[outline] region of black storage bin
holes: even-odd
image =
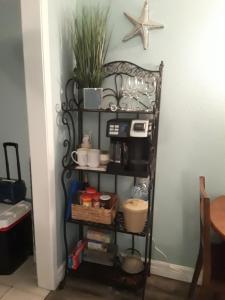
[[[18,145],[17,143],[7,142],[8,143],[3,143],[5,156],[6,168],[7,178],[0,178],[0,201],[5,203],[14,204],[18,203],[20,201],[24,200],[26,195],[26,187],[25,182],[21,177],[21,172],[19,154]],[[7,151],[8,147],[12,147],[14,148],[16,152],[17,168],[18,175],[18,179],[12,179],[10,175],[9,161],[8,157],[8,153]]]
[[[0,275],[8,275],[14,272],[27,258],[32,252],[32,243],[33,245],[32,233],[31,205],[25,201],[22,201],[17,204],[13,206],[4,204],[1,204],[0,225]]]

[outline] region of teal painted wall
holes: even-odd
[[[31,197],[30,184],[29,157],[30,156],[29,147],[27,113],[26,101],[25,80],[23,55],[22,36],[21,25],[20,4],[19,0],[10,1],[2,0],[0,3],[0,94],[0,172],[0,176],[6,177],[5,163],[2,143],[10,141],[19,143],[19,150],[21,165],[21,170],[22,176],[26,183],[27,189],[27,197]],[[12,178],[17,178],[17,174],[16,161],[14,153],[11,149],[9,152],[9,157],[11,164],[11,174]]]
[[[224,51],[225,47],[225,20],[223,16],[225,4],[222,0],[209,1],[209,0],[190,1],[178,0],[150,0],[150,14],[153,19],[165,25],[165,29],[152,31],[150,35],[150,49],[144,51],[139,36],[125,44],[121,40],[133,27],[123,15],[124,10],[134,16],[138,16],[144,1],[132,0],[100,0],[78,0],[78,8],[84,4],[90,5],[98,3],[111,6],[110,27],[113,31],[109,52],[107,60],[128,60],[147,68],[159,64],[162,59],[165,64],[163,80],[157,170],[154,224],[154,233],[153,237],[156,244],[166,255],[166,259],[154,249],[154,258],[171,262],[180,265],[193,266],[196,258],[199,237],[198,218],[198,175],[205,175],[207,179],[209,194],[214,195],[224,193],[225,189],[224,183],[225,173],[224,159],[225,147],[224,131],[225,125],[224,113],[225,109],[225,86],[223,82],[225,65]],[[121,182],[124,197],[128,193],[131,183],[129,177],[125,182]],[[128,237],[121,237],[122,247],[130,246]],[[93,120],[86,118],[86,128],[93,128]],[[111,181],[109,177],[105,185],[110,187]]]

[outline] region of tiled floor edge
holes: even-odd
[[[8,288],[4,294],[0,296],[0,299],[4,299],[2,298],[4,297],[9,293],[12,288],[13,290],[13,286],[10,286],[4,285],[5,287],[9,287]]]

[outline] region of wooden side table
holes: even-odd
[[[211,201],[210,206],[210,215],[211,223],[213,228],[221,237],[225,239],[225,196],[223,195],[221,196],[220,196]]]

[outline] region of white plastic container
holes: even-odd
[[[128,232],[137,233],[141,233],[144,229],[147,218],[148,204],[148,202],[140,199],[127,199],[123,206],[125,225],[125,227]]]
[[[31,209],[31,204],[26,201],[22,201],[14,205],[0,203],[0,275],[7,275],[13,273],[27,258],[32,252],[32,232]]]
[[[8,230],[16,224],[25,216],[31,211],[31,203],[30,203],[27,201],[20,201],[20,202],[14,205],[0,203],[0,232],[6,231]]]

